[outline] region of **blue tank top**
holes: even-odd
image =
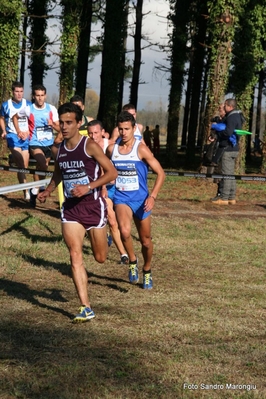
[[[22,116],[27,115],[30,133],[29,139],[30,139],[29,146],[51,146],[54,140],[52,127],[48,125],[48,120],[50,119],[55,122],[58,121],[58,116],[57,109],[52,105],[44,102],[44,108],[38,108],[33,104],[24,108],[18,112],[18,116]]]
[[[126,154],[121,154],[119,151],[119,144],[115,144],[112,152],[111,159],[114,165],[118,172],[118,177],[116,178],[115,185],[116,188],[114,196],[114,201],[118,200],[126,203],[129,201],[144,201],[148,196],[147,178],[148,172],[148,165],[138,157],[138,148],[141,142],[137,140],[135,140],[133,147],[130,153]]]
[[[6,129],[7,134],[14,133],[12,134],[17,134],[17,133],[13,124],[12,117],[17,113],[28,105],[29,107],[31,104],[31,102],[23,98],[21,102],[20,103],[16,103],[11,100],[13,99],[10,99],[2,104],[0,114],[5,119]],[[18,120],[19,127],[21,131],[27,131],[28,129],[28,120],[26,116],[22,117],[19,117]]]

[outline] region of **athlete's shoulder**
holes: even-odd
[[[140,159],[145,158],[145,160],[147,156],[150,157],[148,156],[153,156],[153,154],[150,150],[146,144],[141,141],[137,141],[138,147],[138,155]]]

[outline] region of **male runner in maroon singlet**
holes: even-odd
[[[108,249],[106,237],[107,209],[105,200],[101,195],[101,187],[117,177],[117,171],[103,152],[99,145],[88,137],[80,135],[79,128],[82,121],[82,111],[78,106],[72,103],[67,103],[60,106],[58,110],[60,129],[62,133],[63,140],[58,149],[53,176],[45,191],[37,195],[40,202],[44,202],[53,190],[63,181],[65,201],[61,211],[62,233],[70,254],[73,281],[81,304],[79,312],[72,321],[75,323],[82,322],[92,319],[95,315],[89,302],[87,282],[88,278],[86,270],[84,266],[82,250],[84,235],[87,230],[89,236],[94,257],[97,262],[102,263],[106,260]]]

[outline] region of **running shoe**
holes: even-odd
[[[143,278],[143,289],[151,289],[153,288],[153,284],[151,272],[145,273],[144,271]]]
[[[30,193],[27,189],[24,193],[24,200],[29,201],[30,199]]]
[[[122,256],[121,254],[121,259],[120,263],[126,265],[129,263],[129,258],[127,254],[123,254]]]
[[[129,279],[130,283],[135,284],[137,284],[139,280],[138,271],[138,261],[136,258],[136,261],[132,262],[129,263]]]
[[[110,247],[112,244],[113,240],[111,235],[109,234],[107,234],[107,238],[108,246]]]
[[[95,315],[94,311],[90,308],[85,306],[81,306],[79,309],[79,314],[77,314],[74,318],[72,322],[75,323],[80,323],[85,322],[95,317]]]
[[[36,204],[37,194],[33,194],[31,189],[30,191],[30,203],[31,207],[35,208],[36,206]]]

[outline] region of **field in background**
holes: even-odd
[[[87,269],[91,302],[96,315],[95,319],[83,325],[72,325],[71,319],[78,309],[78,302],[70,275],[68,252],[62,239],[59,220],[58,199],[56,193],[44,204],[32,210],[22,198],[21,192],[0,196],[0,244],[1,248],[0,269],[0,303],[2,313],[0,323],[0,399],[130,399],[259,398],[266,398],[265,347],[265,325],[266,320],[265,299],[265,248],[266,194],[265,183],[238,183],[237,206],[215,207],[208,199],[215,194],[216,186],[209,180],[168,177],[156,203],[152,219],[152,234],[154,245],[153,271],[154,289],[150,292],[143,291],[139,285],[133,287],[128,283],[126,267],[119,264],[117,251],[112,244],[106,263],[100,266],[93,260],[89,241],[84,239],[84,256]],[[2,172],[1,186],[16,183],[15,173]],[[133,233],[137,255],[141,257],[140,248],[135,229]],[[153,184],[153,176],[149,176],[149,185]]]

